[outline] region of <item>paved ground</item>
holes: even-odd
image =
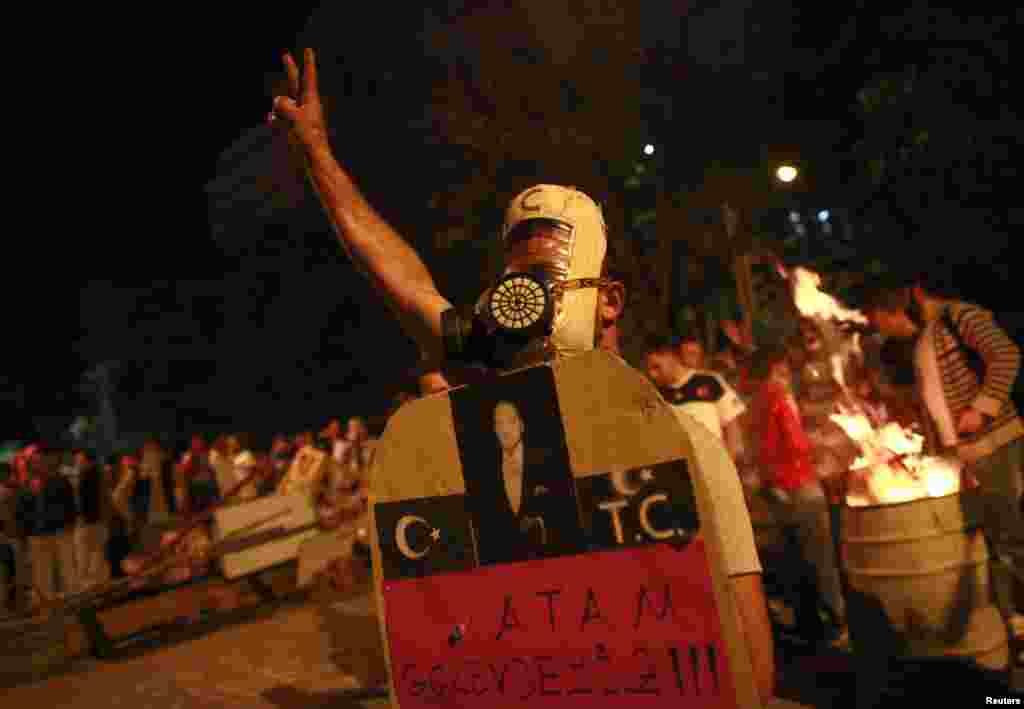
[[[389,700],[353,693],[361,688],[377,686],[386,678],[371,597],[363,594],[342,600],[317,598],[261,609],[222,627],[198,626],[143,640],[113,661],[82,660],[75,663],[67,673],[0,691],[4,706],[31,709],[83,709],[117,707],[132,709],[331,709],[386,709]],[[780,665],[779,695],[807,706],[841,709],[855,706],[857,687],[849,655],[782,646],[777,659]],[[964,680],[942,666],[923,675],[914,672],[903,678],[907,690],[882,706],[906,706],[914,700],[927,699],[937,691],[953,701],[942,706],[984,706],[987,690],[981,686],[967,689]]]
[[[77,661],[69,672],[32,684],[25,684],[3,691],[4,706],[68,708],[114,707],[176,709],[310,709],[329,705],[336,709],[389,706],[386,699],[346,698],[344,694],[384,677],[376,623],[370,611],[371,598],[365,596],[329,605],[313,602],[267,609],[244,622],[217,629],[208,627],[147,639],[115,661]]]

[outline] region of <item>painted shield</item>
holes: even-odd
[[[723,543],[714,520],[701,518],[710,505],[701,466],[722,465],[722,445],[685,428],[646,378],[607,352],[592,353],[508,374],[485,386],[460,388],[409,403],[393,416],[379,444],[372,484],[375,582],[395,706],[497,709],[538,701],[560,707],[595,706],[726,708],[756,704],[749,663],[721,573]]]

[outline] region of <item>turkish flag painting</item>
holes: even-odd
[[[661,543],[478,568],[468,571],[389,581],[383,587],[395,690],[402,708],[500,709],[548,703],[562,707],[734,708],[736,704],[703,541],[699,535],[684,545]]]

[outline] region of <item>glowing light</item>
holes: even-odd
[[[655,150],[654,145],[650,144],[646,144],[643,150],[644,154],[649,156],[654,154]]]
[[[782,183],[789,183],[795,180],[798,175],[798,170],[794,167],[790,165],[781,165],[776,171],[776,176]]]
[[[830,217],[830,212],[827,210],[820,210],[817,215],[819,222],[824,223],[828,221]]]

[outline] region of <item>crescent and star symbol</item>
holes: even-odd
[[[406,557],[413,560],[421,559],[431,551],[433,544],[429,544],[422,550],[416,551],[411,548],[408,538],[408,528],[415,524],[420,524],[431,530],[430,537],[434,543],[439,541],[441,534],[439,529],[433,527],[422,517],[411,515],[406,515],[399,519],[395,529],[395,539],[396,545],[401,553]]]
[[[627,497],[631,497],[639,492],[642,485],[638,486],[632,486],[628,484],[628,475],[630,471],[626,470],[615,471],[610,475],[613,486],[619,494]],[[643,468],[638,471],[638,478],[643,483],[647,483],[653,481],[655,477],[654,471],[650,468]]]

